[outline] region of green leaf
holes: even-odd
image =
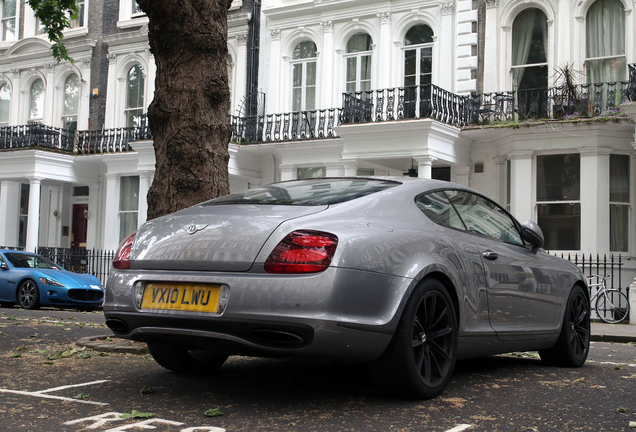
[[[145,394],[150,394],[155,393],[155,390],[152,388],[148,386],[144,386],[140,391],[140,394],[144,395]]]
[[[208,409],[204,414],[209,417],[211,417],[222,416],[223,414],[218,407],[213,409]]]
[[[618,364],[620,365],[617,365],[613,368],[616,370],[622,370],[622,365]]]
[[[83,400],[90,399],[92,395],[88,394],[81,393],[79,394],[71,397],[74,399],[79,399]]]
[[[112,338],[108,337],[107,336],[105,340],[108,341],[112,341]]]
[[[16,351],[26,351],[27,349],[27,347],[25,346],[20,346],[16,348]]]
[[[618,413],[625,413],[627,410],[627,408],[620,406],[622,407],[617,408],[616,411]]]
[[[120,417],[120,418],[127,419],[146,419],[151,418],[156,416],[156,414],[152,413],[143,413],[136,410],[132,410],[131,413],[123,413]]]
[[[19,358],[23,355],[20,353],[15,353],[11,355],[10,358]]]

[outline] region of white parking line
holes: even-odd
[[[468,429],[472,427],[472,425],[462,424],[463,425],[459,425],[445,432],[461,432]]]
[[[100,405],[100,406],[109,405],[108,403],[97,402],[85,400],[52,395],[44,393],[49,393],[55,391],[71,388],[92,385],[109,381],[107,380],[100,380],[91,382],[72,385],[63,386],[32,392],[23,391],[6,389],[0,389],[0,392],[5,393],[9,393],[30,396],[49,399],[53,399],[87,404]]]
[[[44,390],[33,392],[31,393],[38,394],[47,393],[70,388],[85,386],[107,382],[110,380],[97,380],[99,381],[94,381],[85,383],[70,385],[62,386]]]

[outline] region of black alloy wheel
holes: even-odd
[[[40,299],[39,289],[34,281],[29,279],[27,279],[19,284],[17,293],[17,297],[19,306],[24,309],[31,310],[38,309],[40,305],[39,301]]]
[[[374,380],[381,390],[394,395],[411,398],[426,399],[434,397],[442,392],[450,380],[456,360],[456,356],[458,327],[453,304],[445,287],[437,280],[428,278],[414,292],[408,301],[393,339],[383,355],[370,366]]]
[[[590,301],[580,286],[575,286],[570,293],[566,307],[560,336],[554,346],[548,349],[539,351],[540,357],[545,363],[557,366],[572,367],[581,367],[585,362],[589,353],[590,339]]]

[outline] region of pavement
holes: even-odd
[[[123,353],[143,355],[149,353],[145,343],[144,343],[117,338],[111,334],[81,338],[76,342],[80,346],[85,346],[94,350],[104,352]],[[609,324],[598,322],[592,322],[591,327],[591,341],[602,342],[625,343],[632,343],[636,344],[636,325],[632,324]]]
[[[623,343],[627,343],[631,342],[636,343],[636,324],[609,324],[598,322],[592,322],[591,327],[591,340],[594,341],[606,342]]]

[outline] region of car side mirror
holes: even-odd
[[[521,235],[524,240],[530,243],[533,247],[533,252],[542,247],[544,243],[544,236],[542,231],[540,227],[535,222],[528,220],[521,225]]]
[[[9,268],[7,263],[5,262],[1,262],[0,265],[0,269],[4,270],[8,270]]]

